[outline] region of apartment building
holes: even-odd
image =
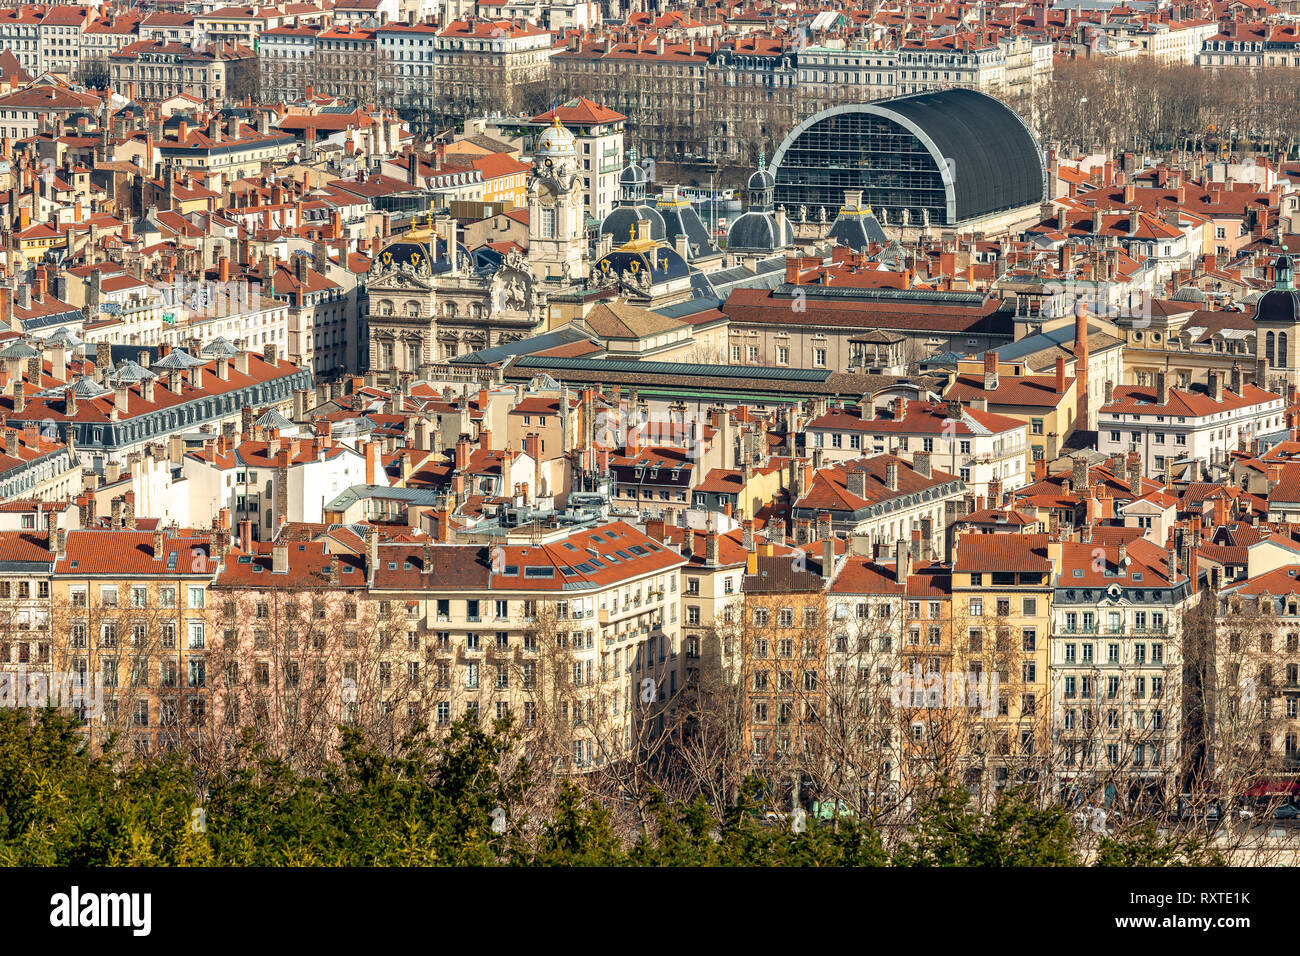
[[[460,114],[499,110],[507,114],[518,113],[527,105],[525,98],[531,88],[537,87],[550,77],[550,60],[553,50],[550,32],[526,22],[480,20],[472,17],[467,20],[450,21],[438,31],[433,47],[437,90],[446,102],[455,103]]]
[[[747,572],[741,585],[744,596],[739,655],[740,690],[744,693],[742,734],[743,748],[777,780],[785,761],[811,752],[820,738],[819,721],[825,710],[826,626],[827,603],[825,590],[832,568],[827,564],[827,577],[784,554],[774,554],[772,546],[763,544],[747,555]]]
[[[219,102],[229,99],[240,99],[252,89],[257,77],[257,56],[246,47],[217,44],[200,48],[179,42],[160,40],[139,41],[122,48],[109,56],[111,82],[114,88],[126,91],[134,99],[158,101],[185,94]]]
[[[281,26],[261,33],[258,49],[260,74],[263,95],[288,102],[301,98],[316,80],[315,69],[317,62],[317,37],[321,31],[311,26]]]
[[[26,72],[34,77],[43,71],[41,23],[43,16],[41,10],[26,6],[18,6],[0,10],[0,46],[12,53]]]
[[[967,676],[998,675],[996,714],[971,744],[970,780],[998,789],[1039,780],[1050,755],[1051,704],[1048,650],[1052,619],[1053,574],[1059,560],[1060,545],[1045,534],[992,535],[962,534],[955,539],[952,581],[954,659],[965,662]]]
[[[205,740],[209,687],[207,656],[211,632],[208,591],[217,562],[211,536],[168,531],[84,530],[57,532],[50,595],[53,670],[83,674],[83,680],[103,680],[103,713],[96,719],[87,719],[86,727],[92,746],[102,744],[111,733],[123,733],[137,751],[145,753]]]
[[[49,676],[54,668],[52,648],[57,635],[52,632],[51,580],[55,554],[51,546],[52,530],[47,527],[34,527],[30,530],[0,532],[0,673],[9,673],[11,681],[22,669],[29,673],[43,673]]]
[[[1113,389],[1099,413],[1097,450],[1107,454],[1136,452],[1141,456],[1143,473],[1151,475],[1171,474],[1176,463],[1195,459],[1207,464],[1226,462],[1228,451],[1247,441],[1284,429],[1285,402],[1282,396],[1242,382],[1240,373],[1227,389],[1222,371],[1210,371],[1208,388],[1204,392],[1168,387],[1163,373],[1157,373],[1155,386],[1121,386]]]
[[[859,537],[891,547],[895,541],[918,541],[925,559],[941,553],[948,509],[968,492],[965,484],[954,475],[932,469],[930,452],[916,451],[910,462],[891,454],[851,459],[817,469],[797,464],[796,468],[805,468],[805,477],[791,503],[791,517],[796,523],[817,521],[841,535]]]
[[[1077,786],[1086,797],[1102,797],[1090,790],[1119,776],[1154,795],[1169,795],[1165,768],[1180,757],[1183,708],[1183,616],[1194,602],[1197,587],[1184,558],[1142,537],[1125,543],[1063,542],[1052,597],[1050,668],[1056,775],[1062,787]]]
[[[254,541],[271,540],[285,522],[323,522],[323,505],[354,485],[388,485],[387,475],[378,464],[378,445],[368,444],[364,453],[337,443],[327,436],[311,439],[279,436],[279,429],[255,422],[255,427],[266,431],[268,438],[234,443],[224,436],[206,441],[203,448],[187,453],[182,463],[182,475],[188,486],[191,525],[206,527],[225,509],[237,525],[248,520]],[[289,423],[283,416],[269,415],[286,428]]]
[[[1029,467],[1028,423],[981,409],[978,402],[969,408],[954,400],[946,403],[914,401],[899,396],[884,409],[877,409],[869,402],[860,403],[856,408],[835,407],[809,419],[802,433],[808,451],[820,450],[826,461],[841,461],[869,455],[889,454],[912,458],[917,452],[930,453],[932,466],[956,477],[976,494],[989,495],[990,483],[998,483],[1007,491],[1026,483]]]
[[[620,197],[619,179],[624,167],[624,129],[627,117],[622,114],[583,97],[575,97],[531,118],[529,128],[534,137],[557,121],[573,134],[583,187],[584,210],[588,221],[603,221]]]
[[[431,726],[444,728],[461,716],[518,717],[536,755],[556,760],[557,770],[582,771],[622,759],[662,735],[683,680],[680,608],[682,556],[621,521],[560,534],[539,544],[517,544],[508,539],[496,545],[380,544],[377,532],[367,538],[368,601],[378,602],[377,616],[384,621],[397,614],[406,623],[400,672],[409,678],[399,706],[426,700]]]
[[[329,548],[321,541],[283,539],[274,543],[253,541],[248,523],[240,523],[238,539],[225,538],[221,564],[210,585],[210,606],[214,631],[207,659],[211,687],[208,727],[214,739],[235,739],[245,727],[257,731],[276,753],[326,753],[338,745],[338,727],[346,722],[378,732],[399,733],[410,723],[411,715],[391,705],[389,681],[396,654],[404,644],[394,640],[396,619],[379,620],[376,606],[363,600],[368,577],[362,556]]]
[[[42,433],[36,424],[28,424],[23,429],[6,428],[2,431],[4,445],[0,452],[0,499],[31,498],[49,501],[65,501],[80,493],[82,486],[82,473],[81,464],[73,448]]]
[[[65,74],[71,77],[77,73],[81,62],[82,32],[93,15],[90,7],[60,5],[49,8],[41,18],[39,28],[39,39],[41,55],[40,69],[45,72]]]
[[[33,425],[65,442],[72,442],[83,464],[101,472],[107,461],[123,462],[132,451],[143,452],[150,442],[166,441],[173,432],[208,424],[219,431],[224,422],[238,422],[245,406],[291,410],[294,390],[311,390],[311,373],[277,357],[273,344],[257,355],[243,350],[206,359],[180,349],[171,350],[148,369],[121,368],[105,378],[106,385],[86,376],[37,391],[9,416],[10,424],[19,427]]]
[[[1271,536],[1248,548],[1250,568],[1240,581],[1224,586],[1216,596],[1214,658],[1215,665],[1213,730],[1214,760],[1237,771],[1243,768],[1292,776],[1300,767],[1300,607],[1296,582],[1300,569],[1300,551],[1293,540],[1280,536]]]

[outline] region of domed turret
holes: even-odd
[[[766,168],[764,152],[760,151],[758,168],[748,179],[749,208],[729,226],[727,240],[728,248],[735,251],[771,253],[793,244],[794,239],[793,228],[786,216],[784,209],[774,212],[772,206],[775,178]]]
[[[1256,322],[1294,323],[1300,320],[1300,293],[1295,288],[1292,258],[1284,254],[1275,261],[1275,277],[1274,288],[1259,298],[1255,316]]]
[[[542,133],[534,152],[534,156],[540,166],[550,165],[562,158],[576,157],[576,139],[573,133],[561,124],[557,116],[553,124]],[[551,163],[546,162],[551,159]]]
[[[638,156],[636,148],[632,147],[629,151],[629,163],[622,171],[619,178],[621,199],[637,202],[643,199],[648,178],[645,169],[637,163]]]
[[[749,203],[751,208],[761,207],[770,209],[775,185],[775,178],[766,168],[765,151],[760,150],[758,169],[749,178],[747,186],[749,194]]]
[[[643,220],[650,222],[650,237],[656,240],[664,240],[666,231],[664,219],[656,209],[646,201],[645,195],[648,178],[645,168],[638,164],[637,148],[633,147],[629,150],[628,163],[620,175],[620,197],[617,204],[606,216],[602,222],[600,232],[614,237],[615,242],[624,242],[629,235],[635,235],[637,222]]]

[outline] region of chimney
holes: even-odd
[[[920,476],[928,479],[932,477],[931,452],[918,451],[913,454],[913,470]]]
[[[1163,407],[1169,403],[1169,395],[1166,372],[1156,372],[1156,383],[1157,389],[1156,404]]]
[[[372,526],[367,529],[366,540],[367,570],[369,582],[373,587],[375,573],[378,569],[379,559],[379,531],[377,527]]]
[[[911,556],[910,549],[910,542],[900,537],[895,542],[894,548],[895,552],[895,583],[905,586],[910,573]]]
[[[287,543],[276,542],[272,549],[273,561],[273,573],[280,574],[287,574],[289,571],[289,548]]]
[[[744,550],[748,553],[753,552],[755,546],[753,530],[753,523],[752,519],[746,518],[742,523],[742,545]]]
[[[1077,399],[1076,415],[1078,428],[1085,431],[1090,430],[1088,409],[1089,389],[1089,356],[1086,306],[1080,301],[1076,309],[1074,350]]]
[[[898,491],[898,464],[896,460],[892,460],[886,463],[886,485],[890,491]]]
[[[1209,385],[1210,395],[1213,401],[1220,404],[1223,400],[1223,373],[1218,370],[1212,370],[1209,374]]]
[[[1063,395],[1066,389],[1065,363],[1063,357],[1057,356],[1055,363],[1055,392]]]
[[[1076,492],[1085,492],[1089,487],[1089,469],[1086,457],[1081,454],[1073,458],[1071,488]]]
[[[849,493],[859,498],[865,498],[866,471],[856,468],[849,468],[846,472],[846,488]]]
[[[983,387],[985,391],[992,391],[997,389],[998,385],[998,357],[996,351],[990,350],[984,354],[984,380]]]

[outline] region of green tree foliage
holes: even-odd
[[[136,866],[197,865],[213,862],[206,840],[193,826],[195,803],[193,780],[183,759],[176,755],[125,765],[115,765],[108,757],[86,757],[76,720],[52,710],[38,712],[0,709],[0,865]]]
[[[897,855],[898,865],[984,867],[1019,866],[1078,866],[1080,859],[1075,849],[1076,832],[1066,808],[1056,805],[1040,808],[1015,793],[1002,793],[988,812],[972,806],[972,796],[965,790],[945,781],[931,801],[919,807],[913,839],[904,843]]]
[[[1160,835],[1154,823],[1148,822],[1119,838],[1105,837],[1099,843],[1095,865],[1105,867],[1223,866],[1226,862],[1220,854],[1207,847],[1203,841],[1195,840],[1184,842]]]
[[[567,781],[542,819],[530,820],[524,810],[534,792],[528,764],[511,760],[518,740],[506,721],[486,729],[464,719],[436,743],[419,727],[390,755],[371,747],[355,729],[344,728],[337,760],[319,777],[298,773],[248,737],[237,749],[233,767],[200,790],[195,765],[177,753],[127,761],[110,744],[104,757],[87,754],[75,720],[54,711],[0,710],[0,864],[11,865],[528,866],[1047,866],[1058,865],[1157,866],[1222,863],[1202,844],[1175,840],[1151,827],[1101,839],[1094,854],[1084,854],[1066,807],[1038,806],[1018,793],[1003,794],[992,807],[977,806],[965,790],[945,782],[914,814],[914,825],[887,846],[882,833],[848,815],[792,826],[789,816],[770,812],[768,786],[760,779],[748,780],[733,805],[716,809],[700,798],[685,803],[650,794],[648,824],[628,841],[615,826],[616,807],[603,807]]]

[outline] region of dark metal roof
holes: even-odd
[[[794,239],[793,229],[788,220],[783,219],[779,226],[775,214],[770,211],[758,211],[752,208],[732,222],[728,232],[728,248],[733,250],[770,252],[792,244]]]
[[[814,369],[719,365],[646,361],[594,359],[530,355],[521,357],[512,364],[515,369],[591,370],[650,375],[696,375],[703,381],[713,378],[822,382],[831,375],[830,369]]]
[[[874,216],[856,211],[843,213],[837,217],[828,234],[828,239],[834,240],[836,244],[861,252],[873,244],[884,246],[888,244],[888,238]]]
[[[589,335],[571,326],[564,326],[553,331],[506,343],[451,358],[448,363],[454,365],[465,365],[488,366],[502,362],[514,356],[536,351],[541,351],[579,341],[593,341]]]
[[[838,205],[845,189],[864,189],[869,203],[873,194],[890,195],[897,192],[897,172],[887,158],[863,144],[860,161],[842,154],[856,150],[852,118],[892,123],[918,142],[933,160],[932,178],[925,188],[932,189],[941,184],[950,225],[1041,202],[1045,195],[1046,175],[1042,149],[1019,115],[995,98],[971,89],[949,89],[863,104],[848,104],[821,111],[796,127],[779,146],[772,164],[776,169],[776,200],[789,206],[810,201],[823,206]],[[821,137],[838,136],[839,150],[826,153],[827,172],[801,185],[784,166],[793,146],[800,158],[792,163],[804,174],[816,166],[816,154],[826,152]],[[917,208],[924,200],[917,194],[906,204]],[[872,141],[863,130],[862,144]]]
[[[1002,210],[1042,202],[1045,194],[1043,157],[1038,144],[1017,113],[994,97],[969,89],[950,89],[887,101],[880,105],[920,126],[939,149],[942,156],[956,161],[953,171],[959,222]]]
[[[626,242],[635,235],[635,227],[638,220],[646,220],[650,222],[650,237],[661,242],[665,237],[665,224],[663,218],[652,206],[642,203],[617,206],[608,213],[602,222],[599,232],[612,235],[616,243]]]

